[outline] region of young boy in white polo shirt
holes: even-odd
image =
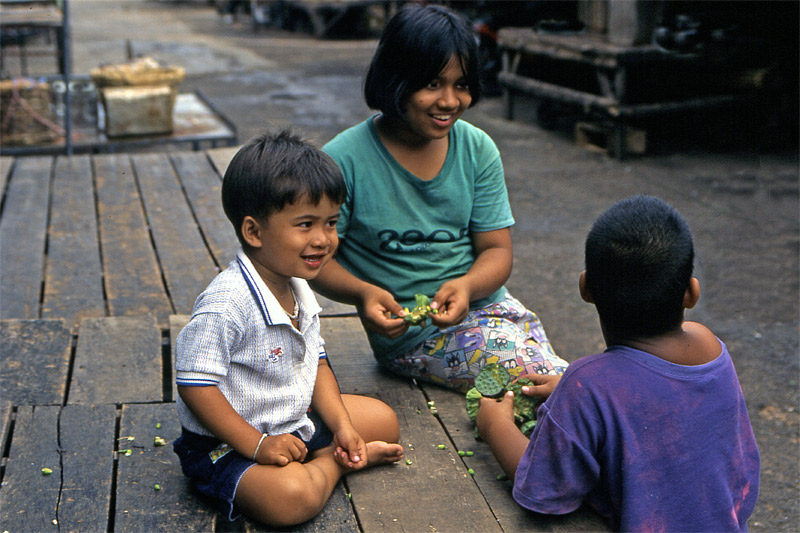
[[[221,202],[243,248],[229,267],[218,275],[197,299],[190,321],[177,338],[176,351],[177,408],[183,430],[174,445],[185,473],[199,492],[209,497],[230,520],[240,512],[272,526],[286,526],[303,522],[320,513],[342,474],[371,465],[398,461],[403,454],[396,415],[388,405],[369,397],[341,394],[328,362],[320,333],[319,306],[306,280],[313,279],[333,255],[338,243],[336,224],[346,189],[339,169],[328,156],[289,132],[256,137],[237,151],[224,176]]]

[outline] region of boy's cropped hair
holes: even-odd
[[[240,242],[245,246],[241,233],[242,220],[248,215],[262,222],[273,213],[307,195],[311,202],[316,204],[325,196],[337,203],[342,203],[347,192],[340,169],[329,156],[299,136],[287,130],[276,133],[263,133],[255,137],[240,148],[231,161],[224,175],[221,194],[223,206],[226,215],[233,225]]]
[[[386,25],[365,79],[364,92],[366,103],[370,108],[379,110],[388,116],[401,117],[405,114],[405,105],[410,94],[424,87],[439,75],[454,55],[460,61],[472,99],[471,107],[481,99],[478,44],[473,31],[465,19],[444,6],[411,4],[402,8]]]
[[[692,275],[694,256],[692,235],[686,222],[676,210],[661,200],[651,196],[635,196],[616,203],[597,219],[587,237],[585,247],[586,274],[585,281],[605,330],[616,339],[636,339],[658,336],[677,329],[682,323],[684,310],[683,299]]]

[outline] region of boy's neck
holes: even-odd
[[[295,297],[291,285],[291,279],[284,276],[279,276],[267,269],[248,253],[248,251],[244,250],[254,268],[261,279],[276,299],[281,306],[291,314],[295,304]]]
[[[609,335],[604,329],[604,337],[608,346],[621,345],[643,351],[671,363],[686,366],[694,366],[709,363],[718,357],[721,352],[721,346],[718,340],[708,328],[696,322],[684,322],[679,328],[659,336],[631,339]]]

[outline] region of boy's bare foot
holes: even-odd
[[[347,452],[338,447],[334,451],[334,456],[339,466],[343,468],[345,473],[359,470],[368,466],[373,466],[391,463],[399,461],[403,456],[404,451],[401,445],[390,443],[383,441],[371,441],[366,444],[367,454],[366,461],[361,461],[354,463],[350,460]]]
[[[369,465],[385,464],[399,461],[403,456],[404,451],[402,445],[394,443],[389,443],[382,441],[371,441],[366,444],[368,460]]]

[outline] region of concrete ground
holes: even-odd
[[[687,317],[707,324],[726,342],[734,358],[762,455],[761,499],[749,523],[753,531],[791,531],[800,528],[800,355],[798,351],[800,215],[797,147],[781,142],[786,132],[772,128],[758,137],[742,135],[734,120],[712,130],[701,118],[682,124],[663,136],[652,135],[648,155],[621,161],[578,147],[567,132],[542,130],[534,122],[504,120],[501,98],[487,98],[464,117],[487,131],[495,139],[503,156],[514,215],[515,268],[507,287],[541,316],[555,349],[569,361],[604,348],[594,309],[580,300],[577,290],[584,236],[597,215],[619,198],[642,193],[660,196],[681,211],[693,229],[698,256],[697,269],[703,292],[700,304]],[[255,32],[246,20],[225,26],[213,8],[206,2],[175,3],[138,0],[72,0],[73,73],[83,73],[100,64],[124,61],[127,47],[136,55],[151,55],[169,64],[185,66],[188,75],[180,90],[199,90],[237,126],[241,143],[264,128],[292,126],[320,144],[371,114],[360,97],[361,79],[375,46],[376,40],[317,40],[308,36],[267,29]]]

